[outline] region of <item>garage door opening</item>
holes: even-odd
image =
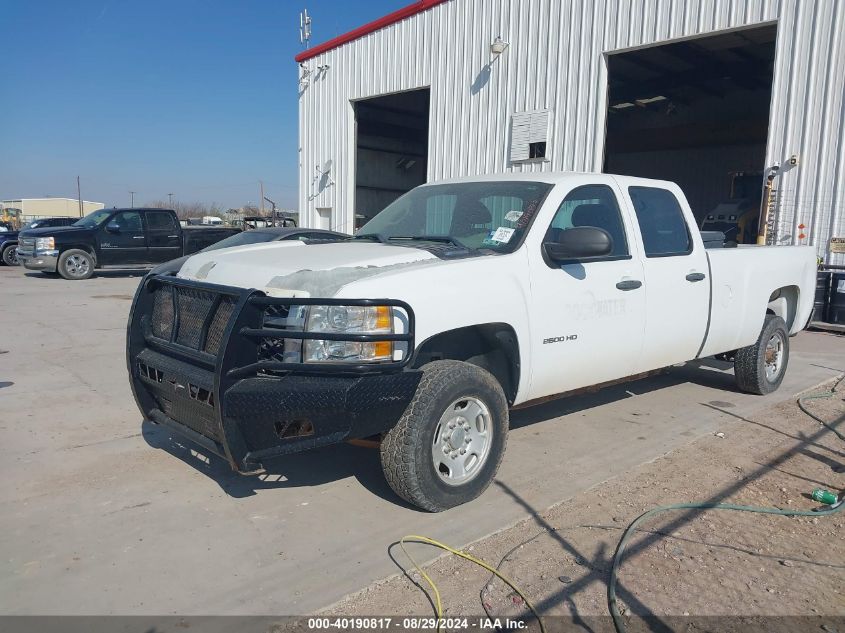
[[[699,224],[705,223],[705,228],[725,231],[729,238],[741,242],[753,242],[762,192],[776,37],[776,24],[730,32],[608,56],[608,107],[604,172],[672,180],[679,184],[687,196]]]
[[[355,229],[357,229],[401,195],[413,188],[426,182],[429,121],[429,89],[425,88],[356,101],[354,105],[357,128],[356,147]]]

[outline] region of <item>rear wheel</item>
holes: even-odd
[[[95,265],[93,257],[85,251],[77,249],[71,249],[61,254],[58,261],[58,271],[61,276],[69,280],[82,280],[90,278],[93,274]]]
[[[763,328],[755,344],[737,350],[735,360],[735,376],[738,387],[743,391],[760,395],[768,394],[778,389],[786,372],[789,356],[789,337],[786,324],[781,317],[770,314],[766,316]]]
[[[479,496],[493,480],[505,451],[508,428],[508,407],[503,391],[497,380],[487,371],[471,364],[457,361],[435,361],[423,367],[423,377],[412,401],[395,427],[388,432],[381,444],[381,460],[386,479],[393,490],[406,501],[426,510],[437,512],[465,503]]]
[[[19,261],[17,257],[17,245],[13,244],[3,249],[2,254],[2,259],[3,263],[9,266],[19,266]]]

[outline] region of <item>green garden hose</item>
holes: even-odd
[[[628,526],[617,546],[610,574],[607,593],[609,610],[617,633],[625,633],[626,629],[617,604],[616,589],[618,572],[627,543],[637,526],[647,519],[657,514],[672,510],[690,509],[727,510],[786,516],[826,516],[840,512],[845,506],[841,500],[837,505],[826,510],[819,510],[801,511],[721,503],[710,504],[706,503],[683,503],[661,506],[648,511],[641,515]]]
[[[803,511],[795,510],[782,510],[777,508],[750,506],[725,503],[681,503],[657,507],[642,514],[627,527],[617,546],[610,574],[607,593],[608,606],[617,633],[626,633],[626,628],[617,604],[616,588],[619,570],[627,544],[637,527],[648,518],[667,511],[687,509],[718,510],[727,510],[786,516],[827,516],[840,512],[845,506],[845,498],[840,498],[828,509]],[[804,404],[806,400],[831,398],[836,394],[841,383],[845,380],[843,375],[830,391],[810,394],[799,398],[798,404],[802,411],[833,432],[836,436],[845,441],[845,436],[832,425],[807,410]]]
[[[845,441],[845,436],[836,428],[832,424],[825,421],[820,418],[806,408],[805,401],[811,400],[832,398],[838,391],[839,386],[845,380],[845,376],[842,376],[830,391],[813,393],[798,398],[798,406],[804,413],[824,426],[834,433],[840,440]]]

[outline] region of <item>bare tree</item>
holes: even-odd
[[[210,203],[194,202],[185,202],[177,201],[171,204],[166,201],[160,200],[156,200],[146,204],[147,207],[156,208],[166,208],[173,209],[180,220],[186,220],[189,218],[200,218],[206,216],[224,217],[224,211],[223,207],[215,202]]]

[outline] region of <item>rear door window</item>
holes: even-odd
[[[632,186],[627,188],[634,207],[642,237],[646,257],[658,257],[688,255],[692,250],[692,242],[687,223],[680,205],[674,194],[666,189],[651,187]]]
[[[147,226],[149,230],[171,231],[176,229],[176,221],[172,214],[165,212],[152,211],[146,213]]]

